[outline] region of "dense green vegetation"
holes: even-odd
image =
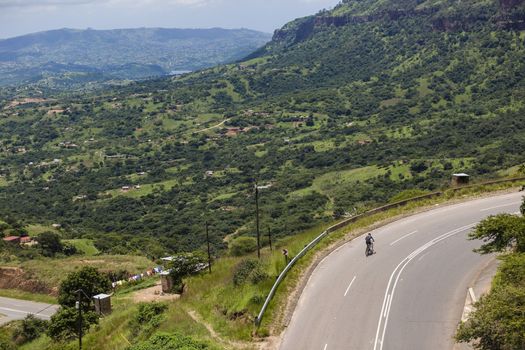
[[[486,243],[479,249],[481,253],[502,252],[506,253],[500,257],[502,261],[492,285],[492,290],[475,304],[476,309],[470,316],[468,321],[461,324],[456,336],[457,341],[468,342],[473,342],[476,349],[489,350],[502,350],[523,349],[525,345],[525,320],[523,316],[525,312],[525,220],[523,216],[525,212],[525,200],[521,209],[521,216],[504,214],[490,217],[479,224],[474,232],[470,235],[471,239],[483,239]]]
[[[294,234],[331,218],[387,202],[401,191],[430,191],[448,184],[451,172],[466,171],[479,180],[525,162],[524,73],[525,36],[511,24],[523,7],[508,9],[494,0],[476,4],[481,15],[473,17],[454,2],[439,3],[423,2],[434,11],[408,11],[394,19],[368,2],[358,2],[377,15],[356,20],[351,9],[343,18],[338,13],[358,3],[346,2],[334,10],[294,22],[277,32],[273,41],[246,62],[216,68],[178,78],[150,81],[92,95],[25,99],[12,90],[5,90],[1,106],[0,207],[4,220],[23,229],[27,224],[60,224],[62,239],[90,239],[99,253],[134,253],[156,258],[167,253],[204,248],[204,220],[209,220],[214,255],[226,248],[224,236],[254,235],[254,208],[253,187],[256,183],[273,185],[261,192],[261,220],[264,232],[269,227],[276,238]],[[448,16],[468,16],[468,26],[457,28],[440,27],[438,19]],[[303,20],[313,24],[307,33],[301,34]],[[408,1],[394,3],[409,8],[415,4]],[[328,19],[347,18],[342,23]]]

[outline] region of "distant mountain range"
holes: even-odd
[[[217,28],[207,29],[185,29],[140,28],[136,29],[92,30],[62,29],[42,32],[0,40],[0,86],[34,83],[56,87],[66,87],[71,85],[105,81],[112,79],[122,80],[129,79],[139,79],[196,70],[241,59],[270,40],[270,34],[244,29],[229,30]]]

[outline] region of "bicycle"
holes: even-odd
[[[370,243],[369,245],[368,243],[365,251],[365,256],[367,257],[374,254],[375,252],[373,248],[373,243]]]

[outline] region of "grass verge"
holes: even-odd
[[[0,297],[4,297],[9,298],[25,300],[44,303],[49,304],[56,304],[58,300],[54,297],[46,294],[42,294],[27,292],[15,289],[0,289]]]

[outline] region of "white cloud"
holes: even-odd
[[[69,6],[73,6],[95,4],[118,5],[123,5],[135,7],[150,5],[165,5],[198,6],[202,6],[218,1],[216,0],[38,0],[0,0],[0,7],[48,7]]]
[[[0,7],[35,7],[50,6],[65,5],[63,6],[71,5],[75,5],[91,3],[95,2],[97,0],[44,0],[40,1],[30,0],[0,0]]]

